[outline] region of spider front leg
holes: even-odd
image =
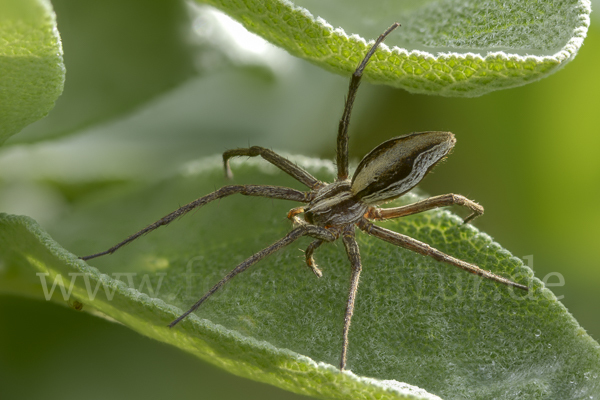
[[[427,244],[410,237],[375,225],[364,219],[357,224],[361,230],[369,234],[392,244],[405,248],[423,255],[431,257],[438,261],[444,262],[467,271],[474,274],[508,286],[515,287],[525,291],[530,290],[527,286],[516,283],[510,280],[482,269],[475,265],[466,262],[448,255],[432,247]]]
[[[340,361],[340,370],[344,370],[346,364],[348,344],[349,342],[348,337],[350,325],[354,310],[354,306],[362,267],[358,244],[355,239],[354,226],[350,226],[344,233],[342,239],[351,265],[352,271],[348,297],[347,302],[342,337],[342,349]]]
[[[364,70],[369,60],[375,52],[377,48],[391,32],[400,25],[396,22],[382,34],[377,39],[355,71],[352,75],[342,117],[339,123],[336,154],[336,162],[338,170],[338,180],[345,180],[349,177],[348,162],[348,130],[352,109]]]
[[[143,235],[170,223],[174,220],[197,208],[201,207],[212,201],[238,193],[247,196],[254,196],[289,200],[307,203],[310,201],[310,193],[284,187],[261,185],[232,185],[223,187],[218,190],[189,203],[168,214],[159,220],[132,235],[105,251],[86,256],[80,257],[83,260],[88,260],[105,255],[113,253],[121,247],[129,243]]]
[[[230,165],[229,159],[233,157],[242,156],[254,157],[259,156],[272,164],[308,187],[314,189],[324,184],[314,177],[309,173],[297,165],[287,159],[268,149],[257,146],[251,146],[253,147],[230,150],[223,153],[224,170],[227,178],[231,179],[233,176]]]
[[[453,205],[459,205],[467,207],[471,210],[471,214],[463,220],[466,224],[484,213],[484,208],[477,203],[461,195],[453,194],[446,194],[428,198],[415,203],[395,208],[383,209],[372,207],[367,214],[367,218],[378,221],[402,217],[418,213],[437,208]]]
[[[283,238],[274,243],[270,246],[256,253],[241,263],[223,278],[214,286],[188,310],[168,325],[170,327],[174,326],[194,311],[206,300],[229,281],[239,274],[269,255],[290,244],[301,237],[306,236],[311,236],[323,241],[333,241],[337,239],[337,235],[324,228],[319,227],[312,225],[304,224],[299,227],[294,229]]]

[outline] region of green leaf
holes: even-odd
[[[436,94],[446,96],[478,96],[494,90],[518,86],[540,79],[558,70],[574,57],[581,46],[589,25],[591,9],[589,0],[559,0],[550,2],[511,0],[501,2],[492,0],[388,1],[365,2],[359,1],[280,0],[196,0],[218,7],[242,23],[245,27],[295,55],[337,73],[348,74],[352,72],[366,51],[366,41],[373,40],[396,20],[403,26],[393,33],[375,56],[365,74],[370,81],[394,86],[416,93]]]
[[[195,60],[199,47],[192,39],[192,18],[183,1],[166,1],[150,2],[143,0],[105,0],[101,1],[85,0],[78,1],[54,0],[53,4],[56,11],[65,51],[65,62],[68,72],[64,93],[57,102],[56,107],[48,117],[27,129],[15,139],[20,142],[32,142],[58,136],[121,116],[184,82],[196,73]]]
[[[218,157],[189,165],[181,174],[153,184],[87,188],[87,195],[72,196],[74,209],[49,228],[52,238],[30,218],[3,215],[0,219],[0,292],[43,297],[39,274],[45,279],[48,291],[60,276],[63,285],[55,288],[51,299],[61,304],[81,301],[84,310],[113,319],[147,336],[169,343],[236,374],[318,398],[422,399],[439,397],[515,399],[586,398],[600,394],[600,348],[524,264],[487,236],[449,212],[438,210],[381,224],[386,227],[410,235],[452,255],[528,285],[532,290],[526,295],[358,233],[364,267],[351,331],[348,365],[352,372],[340,373],[336,368],[340,351],[342,322],[350,270],[340,242],[320,247],[315,256],[325,275],[318,280],[304,264],[302,251],[311,240],[304,238],[237,277],[173,330],[165,326],[239,262],[283,236],[290,228],[286,213],[296,203],[240,196],[223,199],[145,236],[108,257],[92,260],[92,268],[68,251],[81,255],[103,250],[181,205],[226,184]],[[290,178],[255,159],[234,165],[235,183],[259,183],[299,187]],[[323,179],[331,180],[332,163],[296,158]],[[71,296],[61,294],[73,284]],[[404,201],[414,201],[417,196],[408,194]]]
[[[246,27],[294,54],[336,73],[347,74],[353,70],[367,48],[366,40],[372,40],[396,19],[404,25],[389,37],[367,69],[366,77],[372,81],[403,88],[412,92],[457,96],[476,96],[498,89],[522,85],[549,75],[573,59],[583,42],[589,23],[590,6],[587,0],[562,0],[549,3],[530,1],[476,1],[380,2],[375,6],[372,2],[322,1],[299,0],[295,4],[283,0],[207,1],[243,23]],[[57,12],[66,55],[65,60],[69,73],[64,92],[50,116],[30,127],[16,139],[20,142],[31,142],[54,137],[121,116],[138,106],[177,86],[197,72],[199,61],[210,64],[217,52],[210,44],[199,45],[200,38],[193,33],[192,18],[183,2],[109,1],[77,1],[54,0],[53,4]],[[1,0],[0,10],[3,41],[0,45],[0,100],[3,106],[0,116],[0,142],[47,114],[63,89],[64,69],[54,14],[47,0]]]
[[[65,68],[63,64],[61,42],[56,25],[56,18],[49,0],[0,0],[0,144],[29,124],[45,116],[54,105],[55,101],[62,92],[65,78]]]

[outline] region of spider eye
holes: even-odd
[[[356,197],[368,204],[380,204],[396,198],[407,192],[419,183],[423,178],[453,147],[456,141],[454,135],[449,132],[420,132],[388,140],[379,145],[364,157],[359,164],[352,179],[351,190]]]

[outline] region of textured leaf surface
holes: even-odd
[[[477,96],[494,90],[522,85],[549,75],[574,57],[586,37],[591,9],[589,0],[558,0],[554,1],[514,0],[505,1],[455,0],[393,2],[381,0],[369,2],[357,1],[279,0],[196,0],[216,6],[243,23],[247,28],[296,55],[337,73],[348,74],[356,67],[367,47],[365,41],[372,41],[396,20],[403,26],[391,35],[371,63],[365,75],[373,82],[389,84],[416,93],[425,93],[449,96]]]
[[[588,0],[524,1],[498,1],[454,0],[394,2],[327,1],[299,0],[294,3],[284,0],[197,0],[217,7],[242,22],[246,27],[296,55],[337,73],[348,75],[364,54],[367,44],[394,21],[399,21],[404,25],[389,37],[369,66],[365,76],[372,81],[403,88],[412,92],[457,96],[476,96],[498,89],[519,86],[551,74],[573,58],[582,44],[589,24],[590,4]],[[69,72],[65,93],[49,117],[27,129],[18,139],[23,143],[56,136],[119,116],[176,86],[194,74],[199,65],[215,57],[215,49],[198,43],[207,39],[195,36],[192,21],[182,2],[106,1],[72,2],[57,0],[53,3],[58,13]],[[55,17],[48,0],[1,0],[0,5],[0,102],[0,142],[47,114],[62,91],[65,74]]]
[[[359,399],[376,398],[436,398],[400,382],[408,382],[442,398],[515,399],[586,399],[599,395],[600,348],[522,262],[471,226],[462,225],[459,218],[445,211],[437,211],[382,224],[388,228],[407,233],[453,255],[521,282],[530,282],[531,294],[523,295],[429,259],[359,234],[364,267],[351,334],[348,365],[353,373],[339,373],[335,367],[339,357],[344,304],[350,272],[340,243],[321,247],[315,255],[325,275],[319,280],[305,267],[299,248],[304,248],[311,239],[302,240],[257,265],[232,282],[173,330],[165,326],[237,263],[285,234],[290,229],[285,215],[296,203],[238,196],[221,200],[141,239],[109,257],[91,261],[92,268],[62,248],[80,255],[102,250],[180,205],[226,184],[217,158],[190,165],[183,174],[151,185],[101,188],[85,197],[74,197],[76,207],[50,230],[52,238],[26,217],[3,216],[0,220],[0,291],[42,296],[39,274],[47,274],[48,289],[59,275],[67,291],[73,281],[72,297],[65,301],[58,286],[52,300],[63,303],[78,299],[87,311],[110,317],[145,335],[170,343],[236,374],[319,398]],[[290,178],[254,162],[234,167],[236,183],[259,183],[295,186]],[[325,179],[331,179],[331,164],[312,160],[299,160]],[[94,299],[89,295],[98,287]],[[414,201],[414,194],[404,201]]]
[[[0,144],[27,125],[45,116],[53,106],[55,101],[62,91],[65,77],[65,69],[63,63],[61,42],[56,26],[56,19],[49,0],[0,0]]]
[[[53,5],[56,11],[65,53],[65,62],[68,72],[64,92],[47,118],[29,127],[14,139],[23,142],[31,142],[58,136],[94,124],[102,123],[124,114],[177,86],[195,74],[194,59],[197,55],[198,46],[191,41],[192,20],[183,1],[150,2],[142,0],[119,0],[85,1],[53,0]]]

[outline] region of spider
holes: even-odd
[[[176,210],[105,251],[80,258],[86,260],[109,254],[145,234],[171,222],[179,217],[212,201],[235,194],[290,200],[306,204],[289,211],[288,216],[295,226],[286,236],[243,261],[216,284],[188,310],[168,325],[172,328],[197,309],[201,304],[233,278],[264,258],[304,236],[314,237],[305,253],[305,262],[318,278],[323,276],[313,257],[314,252],[325,242],[334,242],[341,237],[352,269],[342,334],[342,347],[339,368],[345,370],[349,342],[348,337],[362,267],[358,244],[355,238],[356,227],[367,234],[457,267],[491,280],[527,291],[529,287],[514,282],[444,253],[420,241],[376,225],[371,222],[397,218],[455,204],[467,207],[472,213],[463,221],[466,223],[483,214],[483,207],[461,195],[447,194],[428,198],[409,205],[385,209],[377,206],[402,196],[416,186],[431,169],[452,150],[456,140],[452,133],[431,131],[410,134],[385,141],[365,156],[350,179],[348,165],[348,126],[353,105],[363,72],[369,60],[383,41],[399,24],[395,23],[378,37],[352,75],[342,117],[339,124],[336,155],[337,179],[332,183],[321,182],[306,171],[283,157],[268,149],[256,146],[226,151],[223,155],[225,173],[228,178],[232,177],[229,159],[238,156],[261,157],[311,189],[305,192],[285,187],[262,185],[231,185],[225,186]]]

